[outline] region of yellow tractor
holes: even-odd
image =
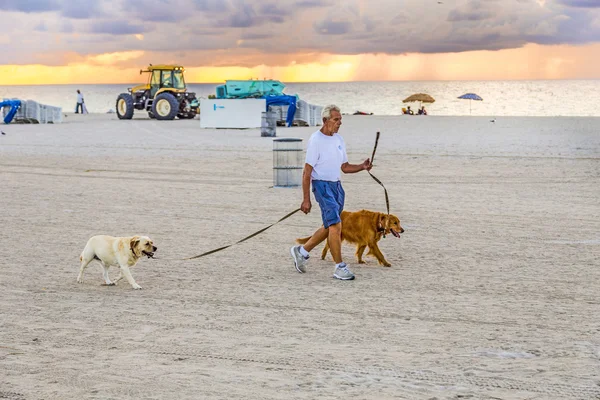
[[[119,119],[129,119],[133,117],[134,109],[147,111],[149,116],[158,120],[173,120],[176,116],[181,119],[192,119],[199,113],[199,104],[195,93],[187,92],[184,76],[184,67],[177,65],[151,65],[145,70],[140,70],[140,74],[149,73],[148,83],[128,89],[128,93],[123,93],[118,96],[116,103],[116,112]]]

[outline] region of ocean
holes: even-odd
[[[296,94],[302,99],[310,103],[319,105],[336,104],[341,107],[343,113],[351,114],[357,111],[372,113],[376,115],[400,115],[402,108],[408,106],[401,101],[413,93],[427,93],[434,97],[435,103],[425,105],[429,115],[461,116],[465,115],[486,116],[600,116],[600,80],[535,80],[533,81],[420,81],[366,82],[304,83],[289,83],[284,91],[287,94]],[[102,85],[50,85],[28,86],[0,86],[0,99],[9,98],[30,99],[45,104],[62,107],[64,112],[74,112],[77,88],[83,92],[89,113],[104,113],[114,110],[117,96],[136,84],[104,84]],[[193,84],[188,84],[189,90],[195,92],[199,98],[207,98],[209,94],[214,94],[217,84]],[[456,97],[466,93],[475,93],[482,97],[483,101],[460,100]],[[419,107],[418,103],[409,104],[413,110]]]

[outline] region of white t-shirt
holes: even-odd
[[[82,102],[83,104],[83,95],[80,93],[78,93],[77,96],[77,103],[81,104]]]
[[[340,180],[341,176],[341,165],[348,162],[345,143],[341,135],[335,133],[331,136],[325,135],[320,130],[312,134],[308,142],[306,153],[306,158],[305,162],[313,167],[311,175],[311,180],[320,180],[336,182]]]

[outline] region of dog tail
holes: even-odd
[[[304,244],[313,236],[308,236],[310,237],[300,238],[296,239],[296,243],[300,244]]]

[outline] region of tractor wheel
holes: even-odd
[[[131,95],[127,93],[123,93],[118,96],[116,103],[116,112],[119,119],[132,119],[134,111],[134,106],[133,99]]]
[[[155,97],[152,106],[152,112],[155,116],[157,120],[173,120],[176,116],[179,110],[179,102],[172,94],[168,93],[162,93]]]

